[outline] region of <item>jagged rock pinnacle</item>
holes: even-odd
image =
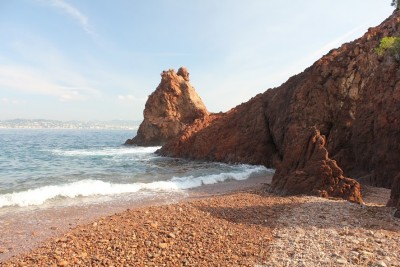
[[[198,119],[208,116],[208,112],[203,102],[189,82],[189,73],[186,68],[181,67],[176,74],[173,69],[161,72],[161,82],[154,92],[150,95],[145,105],[144,115],[144,119],[139,128],[136,136],[132,139],[127,140],[125,144],[132,144],[144,146],[155,146],[162,145],[178,135],[184,129]]]

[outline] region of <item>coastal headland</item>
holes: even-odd
[[[164,146],[158,151],[159,155],[192,159],[233,163],[257,164],[276,169],[271,190],[277,193],[287,195],[307,194],[325,197],[336,197],[359,203],[363,203],[360,184],[391,188],[391,195],[386,205],[400,208],[400,150],[398,146],[400,142],[400,73],[399,50],[378,50],[385,38],[395,38],[400,35],[400,11],[396,11],[377,27],[371,28],[360,38],[332,50],[301,73],[290,78],[279,87],[269,89],[224,113],[211,113],[205,110],[202,101],[179,101],[179,99],[190,99],[189,95],[196,95],[192,86],[188,85],[189,80],[187,68],[180,68],[176,74],[173,70],[162,73],[162,79],[155,93],[157,100],[150,95],[144,113],[144,119],[135,138],[127,141],[127,144],[146,145],[142,140],[148,137],[153,141]],[[166,133],[177,124],[181,125],[179,133],[161,140],[156,133]],[[203,110],[189,120],[184,119],[185,110]],[[159,101],[169,108],[155,111]]]
[[[377,53],[376,49],[386,36],[400,36],[400,12],[396,11],[379,26],[372,28],[362,37],[331,51],[303,72],[291,78],[279,87],[270,89],[225,113],[209,113],[189,83],[189,72],[184,68],[163,72],[160,85],[149,101],[144,112],[145,117],[136,137],[127,141],[128,145],[164,145],[159,151],[160,155],[200,160],[255,164],[277,168],[273,177],[263,177],[252,184],[247,180],[230,187],[226,184],[200,187],[205,191],[192,191],[191,197],[182,199],[177,203],[125,207],[113,213],[94,217],[88,221],[72,224],[57,235],[41,241],[29,251],[20,253],[0,262],[0,266],[319,266],[400,266],[399,244],[400,240],[400,189],[400,134],[400,62],[394,53]],[[0,254],[10,253],[9,247],[0,247]]]

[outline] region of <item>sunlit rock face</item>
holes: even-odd
[[[144,114],[144,119],[139,128],[136,136],[132,139],[127,140],[125,144],[145,146],[157,146],[162,145],[178,135],[188,126],[194,123],[195,119],[200,119],[208,116],[208,112],[203,102],[189,82],[189,74],[186,68],[182,67],[177,73],[173,70],[163,71],[161,74],[161,82],[154,92],[150,95],[145,105]]]

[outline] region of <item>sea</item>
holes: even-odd
[[[274,171],[261,166],[243,165],[189,160],[159,156],[154,152],[160,147],[123,146],[126,139],[133,137],[136,133],[131,130],[108,130],[46,129],[0,129],[0,213],[51,207],[84,205],[96,203],[105,203],[109,201],[139,201],[162,195],[168,198],[182,197],[189,190],[207,185],[221,183],[234,180],[245,180],[255,176],[261,176],[269,174]]]
[[[160,147],[123,146],[126,139],[131,138],[137,133],[133,130],[73,129],[0,129],[0,262],[13,256],[30,250],[48,239],[60,236],[78,225],[85,224],[110,215],[135,208],[145,208],[150,205],[160,205],[174,203],[195,197],[198,198],[222,193],[249,185],[266,181],[273,171],[262,166],[239,165],[200,161],[158,156],[155,152]]]

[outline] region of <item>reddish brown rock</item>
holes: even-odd
[[[166,156],[173,156],[214,161],[233,162],[238,162],[256,164],[261,164],[271,166],[274,155],[276,153],[266,120],[264,114],[265,105],[263,99],[263,95],[258,95],[245,104],[240,105],[226,113],[222,114],[214,114],[206,121],[189,128],[183,135],[173,140],[164,146],[159,151],[160,154]]]
[[[220,115],[218,119],[182,139],[174,139],[159,151],[163,155],[187,157],[198,159],[215,160],[229,162],[263,164],[269,167],[277,166],[290,150],[288,146],[306,129],[316,126],[326,138],[326,148],[331,158],[337,161],[346,176],[361,179],[364,183],[391,188],[394,178],[400,171],[400,63],[391,55],[378,56],[375,50],[384,36],[400,36],[400,13],[396,12],[377,27],[369,29],[365,36],[331,51],[303,72],[292,77],[278,88],[270,89],[224,114]]]
[[[189,74],[186,68],[181,67],[176,74],[174,70],[163,71],[161,75],[161,82],[155,91],[149,97],[146,103],[144,113],[144,119],[139,128],[136,136],[132,139],[127,140],[125,144],[131,144],[145,146],[151,146],[162,145],[178,135],[188,126],[198,119],[202,119],[208,116],[208,112],[202,101],[189,81]]]
[[[389,200],[387,204],[387,206],[394,207],[398,208],[395,214],[396,217],[400,218],[400,173],[398,173],[394,179],[393,185],[392,186],[391,195]]]
[[[299,131],[298,137],[287,144],[283,159],[277,168],[273,178],[272,187],[275,192],[286,194],[313,194],[324,197],[338,197],[346,199],[352,202],[362,203],[360,184],[354,180],[343,176],[343,172],[336,162],[328,157],[328,153],[325,147],[326,140],[314,126],[309,129]]]

